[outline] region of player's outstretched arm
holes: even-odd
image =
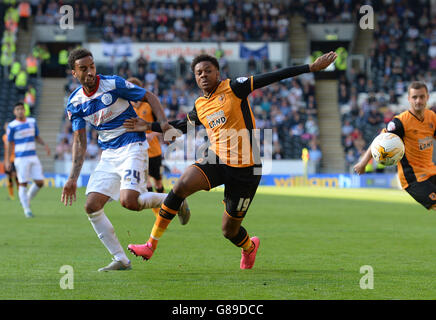
[[[126,129],[126,131],[131,132],[139,132],[152,131],[161,133],[165,130],[162,130],[161,123],[157,122],[150,123],[140,118],[131,118],[124,121],[123,125]],[[178,122],[178,120],[167,123],[169,127],[168,127],[164,134],[164,140],[172,141],[177,137],[181,136],[180,132],[173,127],[173,124]]]
[[[365,168],[372,156],[371,153],[371,148],[369,147],[361,158],[357,164],[355,164],[353,168],[356,173],[360,175],[361,174],[365,173]]]
[[[266,73],[253,76],[253,85],[251,91],[271,84],[285,79],[297,76],[304,73],[315,72],[320,71],[328,67],[332,63],[336,60],[337,54],[331,51],[331,52],[325,54],[315,60],[312,64],[308,64],[299,66],[283,68],[278,70]]]
[[[76,200],[77,179],[79,178],[80,172],[85,159],[87,144],[86,131],[85,127],[74,132],[72,151],[72,168],[68,179],[63,188],[61,199],[65,206],[68,205],[72,205],[72,202]]]
[[[323,55],[319,57],[311,64],[309,64],[310,72],[317,72],[323,70],[336,60],[337,56],[336,52],[331,51],[330,52]]]
[[[169,125],[163,109],[159,101],[158,97],[151,92],[147,91],[144,97],[145,101],[147,101],[150,105],[153,113],[157,119],[157,120],[161,125],[161,127],[164,133],[167,130],[171,129]]]

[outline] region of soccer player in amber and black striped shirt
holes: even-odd
[[[146,244],[128,246],[129,250],[136,255],[148,260],[156,249],[158,241],[177,212],[183,200],[190,195],[201,190],[209,190],[219,185],[225,184],[224,197],[225,211],[222,219],[222,229],[224,237],[228,239],[235,245],[242,248],[241,269],[252,269],[260,242],[258,237],[249,237],[245,228],[241,224],[254,196],[262,175],[256,171],[261,167],[260,155],[257,145],[252,140],[252,132],[255,128],[254,117],[247,97],[254,90],[284,79],[305,73],[323,70],[336,60],[336,53],[330,52],[317,59],[313,64],[284,68],[273,72],[247,77],[241,77],[234,80],[228,79],[220,81],[219,63],[214,57],[207,55],[196,56],[191,65],[191,69],[194,73],[198,87],[203,91],[204,96],[198,98],[193,109],[184,119],[170,122],[172,126],[186,133],[188,123],[195,125],[202,125],[206,128],[210,144],[207,157],[188,167],[166,198],[162,205],[149,239]],[[129,131],[144,131],[150,128],[154,131],[161,131],[158,123],[151,124],[136,118],[127,120],[124,125]]]
[[[436,165],[432,162],[433,148],[433,139],[436,135],[436,115],[433,111],[426,108],[429,97],[428,88],[424,83],[415,81],[410,84],[408,90],[408,100],[410,105],[409,109],[396,116],[388,123],[387,128],[383,131],[393,133],[397,135],[403,140],[405,147],[405,154],[398,164],[398,173],[402,188],[406,190],[414,199],[428,209],[436,209]],[[359,174],[365,173],[365,167],[371,158],[370,147],[365,153],[361,160],[354,166],[354,170]]]

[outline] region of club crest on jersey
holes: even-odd
[[[221,94],[217,99],[219,104],[221,105],[225,103],[226,99],[225,94]]]
[[[214,128],[225,123],[226,123],[227,119],[226,120],[225,114],[223,110],[221,110],[219,111],[207,116],[206,117],[209,123],[210,128]]]
[[[110,105],[112,102],[112,95],[108,93],[104,94],[103,94],[101,98],[102,103],[106,105]]]

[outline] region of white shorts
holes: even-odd
[[[117,149],[109,149],[103,150],[100,161],[94,171],[91,175],[86,190],[86,195],[92,192],[100,193],[108,196],[114,200],[118,200],[120,196],[120,190],[127,189],[134,190],[143,193],[147,191],[146,187],[146,183],[148,168],[148,145],[143,142],[136,142]]]
[[[44,177],[42,167],[38,157],[36,156],[27,156],[25,157],[16,157],[14,160],[18,181],[20,183],[25,183],[29,182],[33,180],[44,180]]]

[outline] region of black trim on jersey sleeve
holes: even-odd
[[[200,125],[201,123],[198,118],[198,117],[195,106],[187,115],[184,119],[171,121],[167,122],[175,128],[182,131],[183,133],[187,133],[187,126],[188,122],[192,125],[197,126],[195,125]],[[153,122],[151,126],[151,130],[157,132],[162,132],[159,122]]]
[[[238,98],[244,99],[254,90],[288,78],[297,76],[304,73],[309,73],[310,69],[308,64],[299,66],[283,68],[275,71],[252,76],[248,78],[242,77],[230,81],[230,86],[233,91]]]
[[[387,132],[393,133],[397,135],[401,138],[403,138],[405,134],[404,127],[400,119],[396,118],[394,118],[390,121],[393,122],[395,124],[395,128],[390,130],[389,129],[389,122],[386,129]]]

